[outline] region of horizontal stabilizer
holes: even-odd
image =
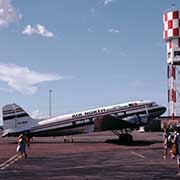
[[[8,132],[6,132],[2,134],[2,137],[6,137],[8,134]]]

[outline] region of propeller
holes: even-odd
[[[150,121],[148,109],[146,105],[145,106],[146,115],[149,123],[149,121]]]

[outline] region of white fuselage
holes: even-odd
[[[37,126],[31,128],[32,133],[37,133],[42,131],[46,131],[56,130],[63,134],[68,134],[85,133],[94,131],[94,121],[99,117],[110,115],[118,117],[122,117],[121,116],[125,117],[129,115],[137,113],[142,112],[146,113],[146,108],[150,108],[151,104],[153,103],[149,101],[132,101],[134,102],[129,102],[127,103],[114,105],[110,106],[87,110],[88,111],[83,111],[65,115],[59,116],[45,120],[41,121],[39,121]]]
[[[3,107],[4,134],[4,135],[17,134],[21,132],[26,132],[34,136],[51,136],[73,134],[86,133],[94,131],[112,130],[116,129],[131,128],[131,129],[147,124],[149,120],[157,117],[164,113],[166,108],[162,106],[160,106],[153,102],[149,101],[134,101],[132,102],[97,108],[65,115],[63,115],[47,119],[41,120],[31,118],[21,107],[15,104],[10,104]]]

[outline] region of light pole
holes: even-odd
[[[49,93],[49,118],[51,118],[51,98],[52,90],[50,88]]]

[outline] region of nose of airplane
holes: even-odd
[[[162,106],[159,108],[159,114],[161,115],[166,112],[166,107]]]

